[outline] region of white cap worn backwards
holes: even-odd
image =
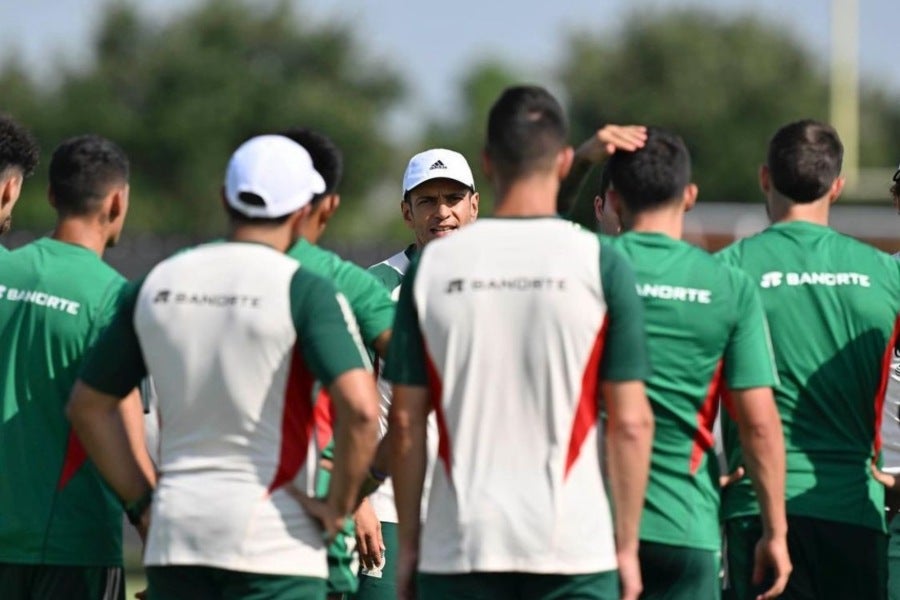
[[[225,193],[228,204],[243,215],[253,218],[278,218],[294,212],[309,203],[314,196],[325,191],[326,185],[319,173],[314,169],[310,155],[302,146],[283,136],[275,135],[264,135],[252,138],[241,145],[233,154],[228,164],[225,181]],[[249,198],[244,194],[253,194]]]
[[[474,179],[470,168],[466,160],[460,153],[446,149],[430,149],[415,155],[410,160],[403,177],[403,195],[423,183],[431,179],[444,178],[459,182],[468,187],[474,189]]]

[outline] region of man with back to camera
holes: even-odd
[[[324,191],[314,196],[310,203],[310,213],[303,226],[300,239],[286,252],[313,273],[332,281],[346,299],[359,326],[363,341],[377,356],[384,357],[389,340],[394,316],[394,302],[379,281],[364,269],[316,245],[340,204],[339,186],[343,171],[343,154],[333,141],[321,133],[306,128],[290,128],[279,133],[302,146],[310,155],[314,168],[322,177],[326,186]],[[381,559],[383,548],[380,523],[369,500],[365,497],[355,512],[353,521],[347,520],[347,528],[338,535],[328,548],[329,575],[327,585],[329,598],[340,598],[357,591],[359,563],[364,567],[374,568]],[[331,402],[325,389],[319,389],[316,401],[316,425],[323,459],[329,466],[333,458]],[[317,480],[317,492],[322,498],[328,495],[329,471],[323,468]],[[359,551],[359,561],[354,555]]]
[[[83,369],[69,405],[69,414],[86,448],[116,492],[146,520],[149,507],[153,516],[145,553],[150,598],[238,598],[257,593],[269,598],[323,597],[325,593],[325,544],[343,525],[350,512],[374,451],[377,428],[377,394],[353,316],[343,296],[326,280],[308,272],[284,253],[298,239],[313,196],[326,188],[303,147],[282,136],[260,136],[243,143],[230,159],[222,195],[231,224],[227,242],[204,245],[166,260],[128,288],[121,307]],[[113,412],[124,390],[147,374],[153,376],[160,402],[160,481],[156,491],[130,459]],[[328,387],[338,415],[331,489],[327,501],[311,500],[317,457],[313,432],[312,389],[316,379]]]
[[[681,138],[663,129],[649,128],[645,145],[634,152],[616,151],[608,160],[601,194],[628,231],[611,242],[632,262],[643,301],[653,375],[647,382],[647,392],[654,410],[655,430],[649,481],[641,526],[641,570],[645,587],[642,598],[696,599],[720,597],[719,469],[712,442],[720,387],[727,387],[727,404],[739,426],[744,457],[763,507],[764,535],[756,550],[757,572],[761,577],[766,566],[775,569],[775,582],[761,597],[776,598],[786,584],[791,567],[787,551],[784,499],[784,450],[781,425],[771,388],[776,379],[761,301],[755,286],[746,274],[722,264],[706,252],[681,240],[684,216],[696,202],[697,186],[691,182],[690,156]]]
[[[572,149],[566,145],[567,126],[559,103],[541,87],[520,86],[506,89],[490,110],[483,165],[498,198],[494,219],[482,219],[450,237],[430,243],[411,266],[402,285],[385,377],[395,383],[390,427],[394,430],[392,470],[399,521],[398,596],[444,599],[464,596],[538,598],[620,598],[635,599],[639,594],[638,531],[654,427],[642,380],[650,374],[644,344],[642,309],[632,271],[622,256],[597,237],[556,217],[557,191],[572,162]],[[420,499],[425,476],[426,418],[433,405],[440,433],[439,450],[424,525],[420,520]],[[597,448],[601,390],[609,424],[606,436],[615,518],[610,515]]]
[[[32,174],[38,161],[39,153],[37,143],[29,132],[9,116],[0,114],[0,236],[9,231],[11,227],[13,209],[20,195],[24,179]],[[0,245],[0,255],[7,252],[6,248]]]
[[[419,153],[411,158],[405,170],[402,183],[401,214],[414,235],[415,242],[402,251],[371,267],[370,272],[377,277],[395,300],[412,257],[428,243],[474,222],[477,218],[480,197],[476,191],[471,169],[463,156],[455,151],[435,147]],[[397,596],[396,579],[397,551],[397,515],[391,481],[387,480],[370,498],[380,522],[384,553],[377,565],[364,565],[360,572],[359,590],[354,600],[393,600]],[[379,376],[378,385],[381,398],[381,417],[380,422],[383,448],[389,445],[387,420],[392,397],[390,384]],[[437,430],[435,420],[431,417],[428,424],[430,436],[428,469],[433,468],[437,450],[436,445]],[[427,500],[428,486],[426,481],[422,502]]]
[[[101,259],[106,248],[115,244],[121,234],[129,204],[129,162],[124,153],[114,142],[89,134],[66,140],[54,150],[49,169],[49,200],[58,215],[51,237],[42,238],[0,257],[0,404],[3,412],[0,439],[0,596],[5,599],[64,598],[92,600],[125,598],[122,561],[122,506],[85,454],[63,411],[80,365],[115,310],[125,279]],[[131,387],[124,391],[127,397],[118,410],[145,476],[153,476],[143,440],[141,396]]]
[[[772,137],[759,177],[772,225],[762,232],[737,242],[718,253],[722,260],[745,271],[757,282],[770,329],[779,381],[774,390],[785,433],[788,546],[794,569],[782,597],[823,599],[884,598],[886,590],[886,547],[883,491],[870,470],[879,450],[879,421],[897,330],[897,314],[900,307],[900,265],[891,257],[828,227],[829,208],[843,190],[841,142],[833,127],[807,119],[782,126]],[[750,597],[753,548],[760,536],[759,507],[749,481],[740,480],[724,489],[723,509],[728,547],[728,572],[738,599]],[[723,417],[723,434],[731,471],[744,462],[731,420]]]

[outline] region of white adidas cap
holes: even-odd
[[[286,137],[278,135],[264,135],[252,138],[244,143],[233,153],[228,164],[225,181],[225,193],[228,204],[234,209],[250,218],[278,218],[289,214],[308,204],[315,195],[325,191],[326,185],[319,173],[314,169],[311,157],[303,147]],[[246,192],[259,198],[263,203],[251,202],[241,196]]]
[[[403,177],[403,195],[423,183],[431,179],[444,178],[453,180],[474,189],[474,179],[470,168],[466,160],[460,153],[446,149],[430,149],[415,155],[410,160]]]

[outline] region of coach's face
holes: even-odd
[[[421,249],[431,240],[451,234],[460,227],[470,224],[477,218],[479,198],[478,194],[463,184],[454,180],[438,178],[427,181],[409,191],[407,198],[401,204],[404,219],[415,235],[417,246]]]

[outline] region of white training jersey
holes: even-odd
[[[633,273],[624,258],[597,236],[558,218],[484,219],[428,246],[404,279],[385,376],[396,383],[429,386],[440,434],[439,455],[421,538],[419,571],[430,573],[458,573],[486,571],[575,574],[608,571],[616,568],[612,521],[601,472],[598,386],[600,380],[643,380],[649,375],[644,338],[643,312]]]
[[[311,389],[317,379],[329,384],[343,372],[365,366],[364,350],[347,303],[330,282],[305,272],[296,261],[262,244],[220,243],[202,246],[163,261],[129,292],[120,313],[97,345],[105,360],[96,362],[85,381],[99,389],[119,392],[149,373],[156,391],[159,431],[158,484],[153,498],[150,528],[143,561],[146,566],[197,565],[251,573],[327,577],[327,568],[321,527],[300,507],[291,490],[312,495],[318,453],[312,433],[313,415]]]

